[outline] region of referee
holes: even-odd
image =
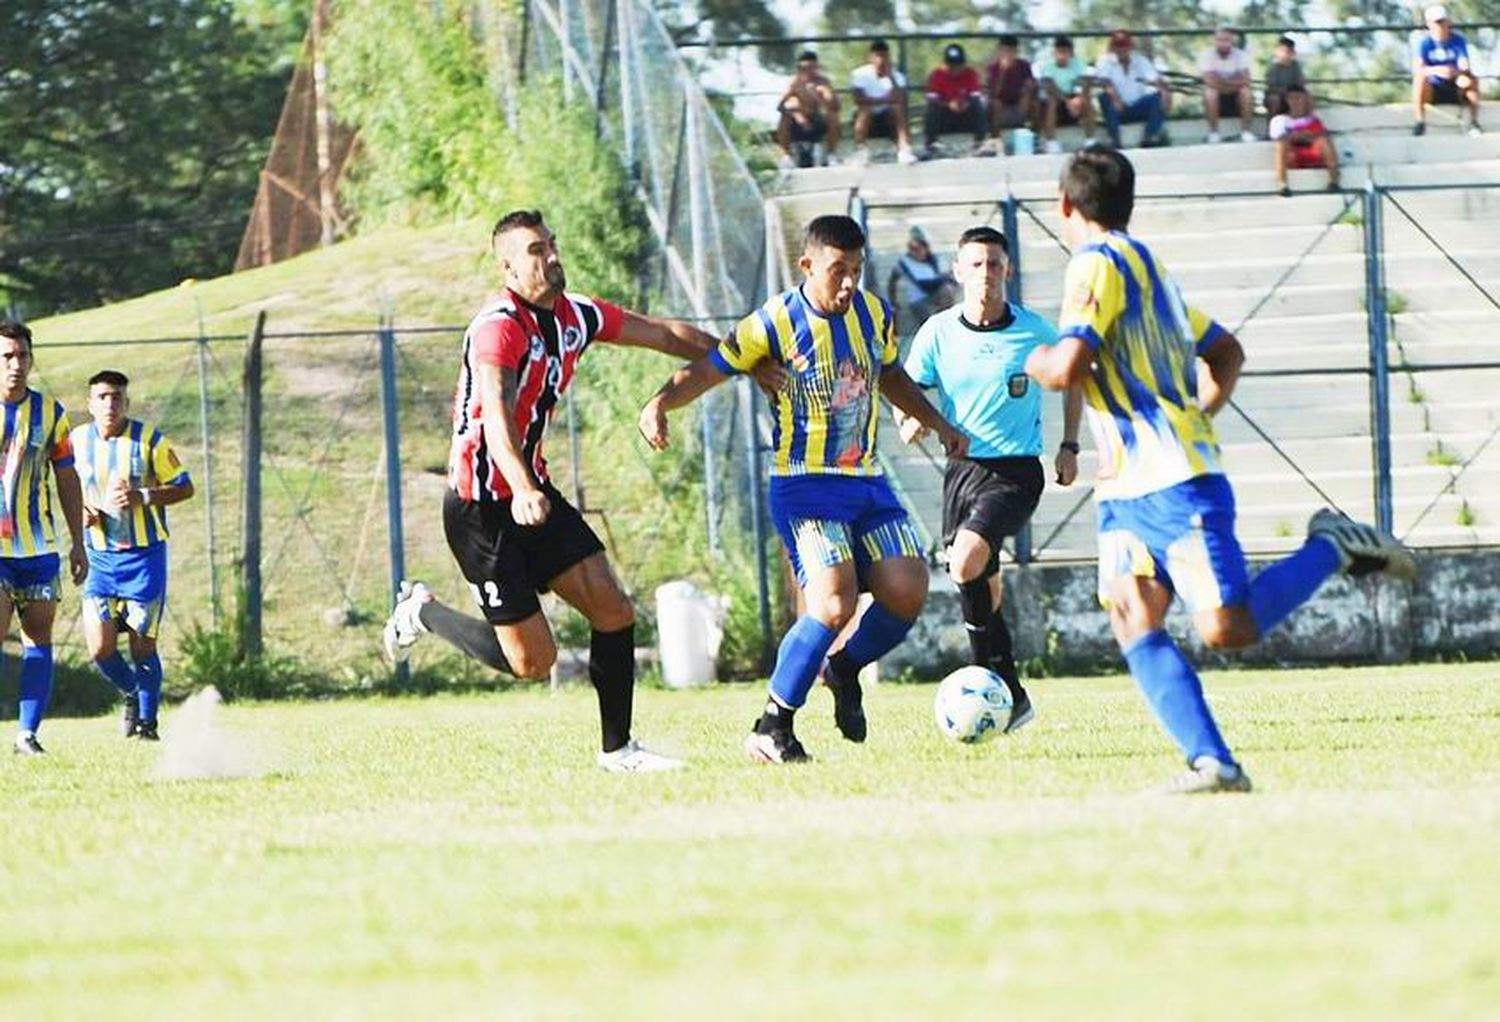
[[[1007,300],[1008,244],[1003,234],[989,226],[966,229],[959,240],[952,270],[964,293],[961,304],[929,317],[919,329],[904,363],[907,374],[922,388],[936,388],[940,413],[970,438],[967,457],[949,458],[944,478],[943,529],[950,573],[958,586],[973,664],[990,669],[1004,680],[1014,700],[1006,732],[1029,724],[1034,714],[1028,694],[1020,682],[1011,637],[1000,610],[1002,594],[998,555],[1004,537],[1016,535],[1035,512],[1044,486],[1040,391],[1023,370],[1027,356],[1038,345],[1056,343],[1056,330],[1040,316]],[[1075,388],[1064,395],[1064,435],[1055,459],[1056,481],[1065,487],[1076,479],[1081,395]],[[924,430],[899,410],[895,413],[904,441],[914,442]]]

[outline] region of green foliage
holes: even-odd
[[[0,303],[17,302],[29,316],[90,306],[230,269],[284,94],[292,46],[305,27],[305,16],[271,17],[276,4],[264,3],[255,23],[247,23],[235,3],[224,0],[71,0],[9,0],[0,21],[0,140]]]
[[[1460,506],[1456,515],[1456,524],[1462,527],[1469,527],[1474,525],[1477,520],[1477,516],[1468,501],[1465,499],[1461,501]]]
[[[385,0],[338,0],[331,36],[330,72],[337,85],[338,116],[357,129],[362,143],[343,196],[364,224],[431,223],[458,217],[496,218],[511,207],[541,208],[563,242],[573,278],[593,291],[619,300],[635,295],[635,268],[645,243],[644,222],[614,153],[596,139],[594,117],[583,104],[566,105],[556,82],[529,80],[515,135],[507,127],[496,103],[496,83],[489,78],[482,50],[458,5],[390,3]]]
[[[194,623],[181,640],[181,659],[178,676],[189,692],[210,685],[215,686],[226,701],[250,699],[267,699],[306,695],[311,691],[309,679],[296,661],[288,657],[265,653],[255,658],[244,654],[244,639],[246,626],[244,593],[237,592],[237,611],[216,630]]]
[[[1437,439],[1434,448],[1426,453],[1426,460],[1429,465],[1438,466],[1454,466],[1461,463],[1462,459],[1458,453],[1443,446],[1441,439]]]

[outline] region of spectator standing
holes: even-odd
[[[1284,92],[1289,112],[1274,116],[1269,123],[1269,136],[1275,145],[1275,162],[1278,190],[1283,197],[1291,195],[1287,174],[1288,169],[1328,169],[1328,190],[1336,190],[1339,185],[1339,168],[1337,151],[1325,126],[1312,110],[1312,97],[1302,86],[1291,86]]]
[[[780,116],[777,132],[777,140],[783,152],[782,168],[809,167],[825,163],[827,157],[836,151],[839,139],[839,102],[831,83],[821,70],[816,52],[807,49],[798,55],[795,72],[777,106]],[[817,150],[820,145],[824,147],[822,154]]]
[[[1091,138],[1093,133],[1093,117],[1090,69],[1076,56],[1073,41],[1067,35],[1059,35],[1053,39],[1053,60],[1037,69],[1040,111],[1040,129],[1044,139],[1046,153],[1057,153],[1062,150],[1055,137],[1058,125],[1081,124],[1087,137]]]
[[[1220,123],[1221,117],[1238,115],[1241,129],[1240,136],[1242,142],[1255,142],[1255,136],[1250,129],[1253,107],[1252,78],[1249,59],[1244,49],[1236,45],[1236,34],[1231,28],[1219,28],[1215,33],[1213,45],[1203,52],[1200,58],[1200,70],[1203,80],[1205,109],[1209,130],[1206,141],[1212,144],[1221,142]]]
[[[910,229],[907,250],[895,263],[887,281],[887,294],[898,313],[898,323],[909,323],[914,328],[933,314],[949,307],[957,300],[958,292],[956,283],[932,249],[922,228],[914,226]]]
[[[906,165],[917,161],[911,148],[907,115],[907,81],[905,75],[892,65],[889,46],[885,40],[877,39],[871,43],[867,62],[854,70],[851,76],[851,95],[856,106],[853,127],[857,163],[868,161],[867,141],[872,137],[886,137],[897,143],[897,161]]]
[[[945,47],[942,65],[932,71],[927,80],[924,125],[924,142],[929,155],[934,154],[939,134],[947,132],[967,132],[972,135],[976,149],[982,148],[986,135],[986,122],[981,81],[977,72],[967,64],[964,48],[956,42]]]
[[[1292,87],[1306,88],[1306,78],[1302,67],[1296,56],[1295,40],[1288,36],[1283,36],[1277,42],[1273,59],[1266,67],[1264,97],[1267,116],[1272,117],[1288,112],[1284,94]]]
[[[1453,30],[1447,9],[1442,4],[1432,4],[1423,11],[1428,32],[1418,40],[1413,70],[1414,135],[1423,135],[1426,129],[1426,105],[1442,104],[1468,106],[1471,116],[1469,135],[1480,136],[1479,115],[1480,96],[1478,82],[1472,71],[1465,37]]]
[[[1147,148],[1169,144],[1164,129],[1165,118],[1170,109],[1170,94],[1164,77],[1150,58],[1133,50],[1133,38],[1127,30],[1112,31],[1106,52],[1096,67],[1096,77],[1100,88],[1099,103],[1111,144],[1116,148],[1121,148],[1121,124],[1145,122],[1141,145]]]
[[[1020,40],[1014,34],[1005,34],[998,37],[995,59],[988,65],[986,73],[986,91],[989,107],[989,128],[992,141],[991,148],[997,151],[1000,130],[1026,126],[1035,120],[1037,85],[1030,62],[1020,56]]]

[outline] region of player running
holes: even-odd
[[[1203,313],[1187,306],[1165,268],[1142,242],[1126,233],[1133,209],[1135,176],[1129,160],[1116,150],[1084,149],[1069,161],[1062,175],[1059,204],[1065,240],[1072,246],[1059,325],[1060,343],[1037,348],[1027,359],[1027,372],[1049,389],[1083,385],[1102,466],[1096,485],[1099,514],[1099,592],[1126,663],[1158,717],[1187,758],[1190,768],[1167,789],[1179,793],[1250,791],[1251,782],[1220,734],[1193,668],[1162,626],[1170,603],[1180,594],[1202,639],[1212,648],[1240,648],[1259,640],[1311,596],[1332,573],[1415,575],[1415,560],[1394,539],[1326,508],[1312,515],[1303,547],[1250,578],[1234,531],[1235,497],[1223,470],[1212,417],[1229,401],[1245,356],[1238,339]]]
[[[27,386],[32,363],[32,334],[24,324],[0,320],[0,397],[5,418],[0,430],[0,637],[8,636],[13,614],[18,615],[23,647],[19,683],[19,732],[12,747],[17,755],[37,755],[45,752],[36,737],[51,695],[54,673],[52,631],[58,602],[60,563],[48,484],[49,471],[55,481],[57,495],[72,540],[68,555],[71,579],[81,585],[89,570],[84,548],[83,501],[69,436],[69,420],[61,403]]]
[[[1016,669],[1010,632],[1001,613],[1002,587],[998,556],[1004,537],[1016,535],[1036,510],[1043,490],[1041,397],[1024,370],[1027,355],[1039,345],[1057,342],[1057,333],[1042,317],[1007,299],[1008,245],[1005,235],[990,226],[966,229],[959,240],[952,271],[964,291],[961,304],[930,317],[918,330],[903,366],[918,386],[937,389],[941,414],[969,437],[968,455],[948,460],[943,485],[943,529],[950,574],[959,589],[972,663],[997,673],[1011,692],[1013,706],[1005,732],[1015,731],[1033,720],[1034,710]],[[1076,479],[1082,393],[1077,387],[1065,393],[1063,437],[1055,461],[1057,483],[1066,487]],[[898,410],[895,417],[904,440],[911,444],[924,432],[919,422]]]
[[[785,390],[772,396],[774,458],[769,491],[770,512],[806,597],[806,610],[783,638],[770,682],[770,698],[744,745],[751,758],[764,763],[793,763],[810,759],[794,732],[794,718],[821,672],[835,697],[835,722],[846,740],[863,742],[868,731],[857,673],[899,644],[920,612],[929,580],[915,528],[874,459],[879,395],[937,432],[950,455],[963,455],[968,440],[935,411],[899,365],[892,310],[884,300],[858,286],[866,247],[864,232],[851,217],[819,216],[808,225],[799,264],[805,283],[774,297],[739,323],[734,334],[709,354],[678,371],[644,407],[638,424],[650,446],[663,450],[669,443],[667,413],[685,406],[731,376],[770,363],[784,367],[791,378]],[[830,646],[853,614],[861,588],[870,591],[875,599],[840,652],[828,657]]]
[[[585,616],[592,626],[589,674],[598,696],[603,737],[597,765],[614,773],[676,769],[682,762],[647,750],[631,737],[635,673],[633,608],[609,564],[602,543],[577,509],[551,484],[542,448],[547,426],[585,351],[596,341],[649,348],[683,359],[699,357],[717,342],[688,323],[641,316],[600,300],[566,291],[566,275],[555,237],[537,210],[508,212],[495,226],[491,240],[506,286],[484,304],[466,331],[454,405],[454,420],[443,519],[447,541],[485,619],[476,619],[441,605],[422,582],[404,583],[385,629],[385,646],[393,659],[401,659],[422,633],[432,632],[494,669],[528,679],[546,678],[556,658],[555,642],[537,595],[550,589]]]
[[[163,672],[156,646],[166,604],[168,565],[166,508],[191,498],[195,487],[173,448],[158,428],[129,417],[129,380],[121,371],[103,370],[89,379],[89,410],[93,421],[72,430],[71,442],[84,495],[89,571],[84,590],[84,628],[89,651],[96,667],[123,695],[122,731],[125,737],[156,742]],[[120,632],[129,634],[130,664],[117,649]]]

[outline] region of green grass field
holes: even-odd
[[[683,773],[619,778],[593,768],[594,706],[589,690],[225,708],[220,723],[273,769],[264,779],[149,782],[158,750],[116,739],[112,719],[52,720],[44,731],[49,758],[0,762],[7,837],[0,858],[8,898],[0,943],[0,1018],[44,1018],[1029,1018],[1330,1019],[1491,1017],[1500,997],[1500,875],[1493,866],[1500,823],[1500,664],[1287,672],[1243,671],[1209,677],[1214,703],[1260,789],[1253,795],[1184,800],[1140,795],[1179,766],[1125,678],[1037,681],[1038,722],[1020,735],[974,749],[945,744],[930,722],[931,686],[882,686],[869,697],[873,737],[863,748],[839,741],[819,692],[799,729],[818,761],[804,768],[759,768],[743,760],[737,743],[759,706],[760,688],[641,693],[637,733],[693,761]]]

